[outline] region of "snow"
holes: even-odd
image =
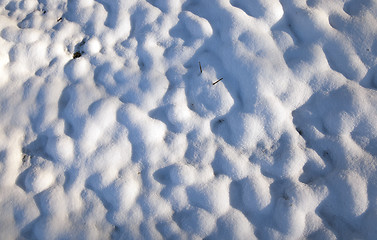
[[[371,239],[375,239],[377,214],[377,93],[377,3],[373,1],[343,0],[210,0],[82,0],[76,1],[0,0],[0,226],[0,239]]]
[[[50,187],[53,183],[55,179],[54,178],[54,174],[51,169],[51,167],[42,166],[40,167],[34,167],[30,169],[25,178],[25,186],[27,190],[32,192],[39,193],[44,190],[45,190]]]

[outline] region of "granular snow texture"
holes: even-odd
[[[377,2],[371,0],[65,0],[0,0],[0,239],[320,239],[374,239],[377,235],[377,41]]]

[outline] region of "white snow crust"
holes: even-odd
[[[0,239],[286,239],[377,239],[377,198],[377,2],[372,0],[90,0],[0,0]]]

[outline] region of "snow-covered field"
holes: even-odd
[[[377,2],[372,0],[17,0],[0,0],[0,239],[286,239],[376,239],[377,233]]]

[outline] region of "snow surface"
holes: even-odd
[[[371,0],[69,0],[0,0],[0,239],[321,239],[375,239],[377,234],[377,69],[377,2]]]

